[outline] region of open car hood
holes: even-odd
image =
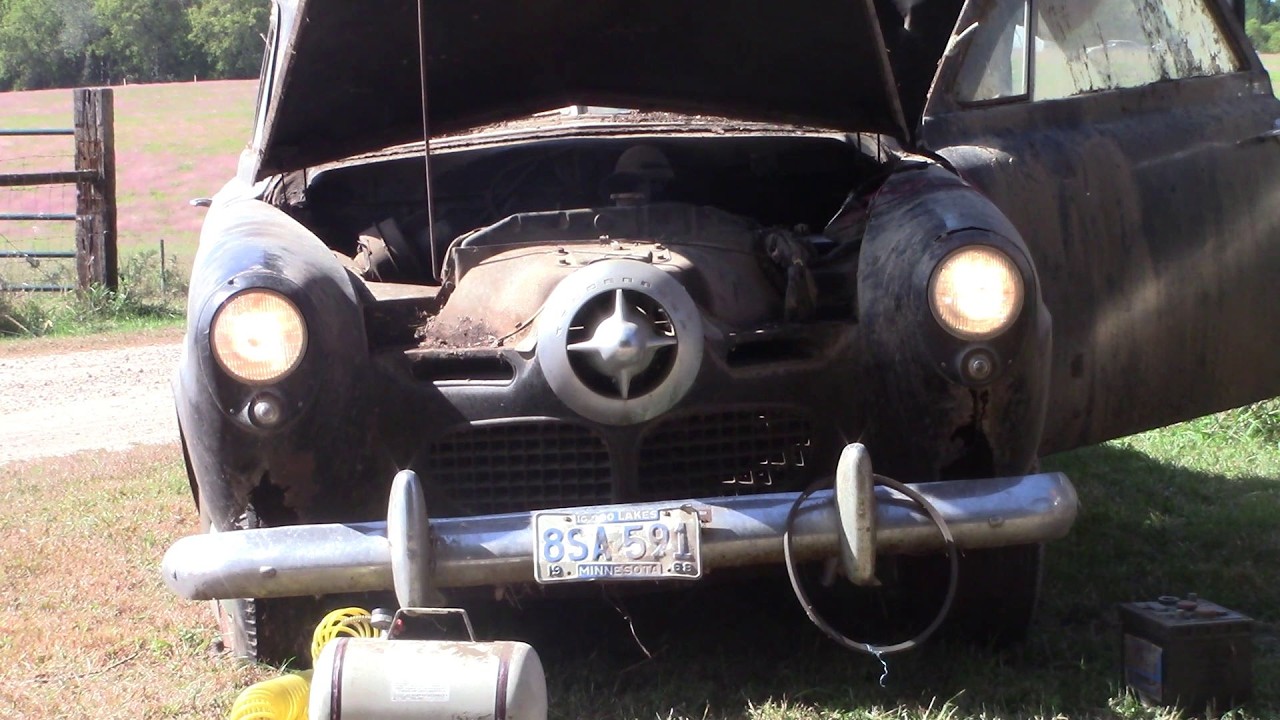
[[[850,131],[880,132],[905,138],[905,124],[872,0],[812,0],[800,3],[746,3],[734,0],[425,0],[429,120],[432,135],[451,133],[569,105],[597,105],[787,123]],[[263,79],[264,108],[252,147],[255,179],[423,138],[417,0],[278,0],[272,63]]]

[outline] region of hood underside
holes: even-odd
[[[568,105],[598,105],[798,124],[847,131],[879,132],[905,138],[905,123],[871,0],[816,0],[800,3],[745,3],[740,0],[425,0],[425,38],[430,133],[439,136]],[[273,66],[263,80],[266,111],[255,140],[255,179],[423,138],[417,0],[279,0]]]

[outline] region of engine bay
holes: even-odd
[[[392,286],[429,301],[415,304],[422,321],[415,334],[424,347],[500,345],[528,322],[560,280],[576,270],[604,259],[631,259],[655,265],[678,279],[704,311],[730,333],[790,322],[855,317],[851,279],[863,222],[863,199],[886,173],[888,152],[863,137],[793,131],[787,134],[612,135],[488,143],[441,142],[431,156],[433,214],[426,211],[423,161],[420,155],[368,158],[285,178],[279,203],[322,238],[344,264],[379,297]]]

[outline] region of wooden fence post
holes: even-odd
[[[80,176],[77,182],[77,216],[76,243],[78,286],[82,292],[92,284],[100,284],[113,291],[118,288],[116,192],[113,92],[110,88],[83,88],[74,90],[74,123],[76,135],[75,169]]]

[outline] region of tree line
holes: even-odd
[[[1280,8],[1271,0],[1247,0],[1246,7],[1246,32],[1258,51],[1265,53],[1280,53]]]
[[[256,77],[260,67],[271,0],[0,0],[0,91],[180,80],[196,77],[214,79]]]

